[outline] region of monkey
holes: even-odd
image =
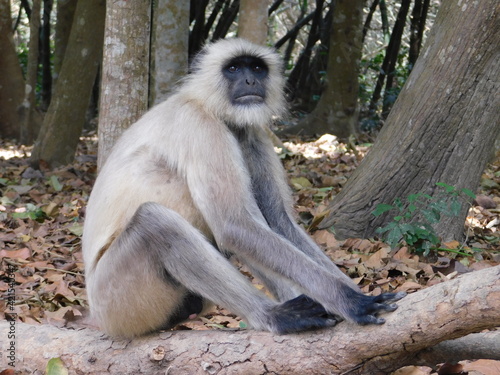
[[[324,253],[294,220],[290,191],[284,170],[265,130],[273,120],[286,112],[282,61],[274,50],[236,38],[222,40],[206,45],[193,60],[190,73],[182,81],[173,95],[153,108],[122,134],[99,173],[87,205],[82,244],[89,306],[101,329],[111,336],[130,338],[169,328],[199,315],[213,304],[218,304],[243,317],[250,328],[284,334],[330,327],[343,319],[360,324],[381,324],[385,322],[378,313],[394,311],[397,307],[393,302],[402,298],[406,293],[387,293],[376,296],[365,295]],[[234,256],[267,286],[272,298],[260,291],[233,265]]]

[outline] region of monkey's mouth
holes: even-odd
[[[247,94],[249,95],[245,95],[235,98],[234,101],[235,104],[245,105],[254,104],[260,104],[264,102],[264,97],[260,95],[252,94]]]

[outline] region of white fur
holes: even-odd
[[[91,310],[104,331],[112,335],[130,337],[163,328],[191,315],[193,303],[181,310],[189,291],[245,317],[253,328],[279,332],[290,332],[309,327],[296,328],[295,322],[308,322],[309,304],[291,307],[270,299],[251,285],[218,250],[234,253],[262,278],[281,302],[303,292],[323,305],[327,311],[353,320],[368,317],[368,322],[376,322],[373,312],[381,308],[362,295],[355,286],[293,221],[287,210],[289,194],[282,167],[264,130],[274,116],[282,114],[285,109],[280,58],[270,49],[255,45],[243,40],[236,39],[219,41],[205,47],[194,66],[194,71],[168,100],[156,106],[125,132],[113,149],[97,179],[87,207],[82,247],[86,271],[87,292]],[[240,55],[260,57],[269,67],[265,103],[243,107],[231,105],[222,69],[229,60]],[[326,319],[322,327],[335,322]]]
[[[183,90],[189,98],[201,102],[206,110],[222,121],[243,126],[248,125],[267,126],[273,116],[281,116],[286,110],[286,103],[283,95],[284,79],[282,73],[283,68],[281,59],[272,49],[254,44],[242,39],[228,39],[207,45],[200,54],[201,58],[195,61],[193,68],[196,73],[187,77],[183,86]],[[222,68],[233,58],[242,55],[249,55],[261,58],[267,65],[269,69],[268,81],[266,85],[266,100],[264,104],[234,107],[229,99],[226,81],[222,73]],[[221,67],[218,71],[214,72],[213,66]],[[211,90],[199,89],[210,86]]]

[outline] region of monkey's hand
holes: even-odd
[[[384,293],[377,296],[367,296],[351,289],[348,294],[350,294],[347,300],[350,302],[347,307],[345,318],[362,325],[369,324],[381,324],[385,323],[385,319],[378,317],[377,315],[382,312],[392,312],[397,309],[397,305],[389,302],[397,301],[406,296],[406,292],[390,293]]]
[[[340,319],[335,316],[328,313],[322,305],[305,295],[301,295],[293,299],[285,302],[272,308],[270,314],[270,321],[271,331],[280,334],[285,334],[334,326]]]

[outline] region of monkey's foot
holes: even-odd
[[[399,307],[394,303],[387,303],[390,302],[397,301],[408,295],[404,292],[392,293],[384,293],[377,296],[367,296],[352,290],[352,294],[349,298],[352,302],[348,309],[346,318],[362,325],[369,324],[381,324],[385,323],[385,319],[378,317],[377,315],[382,312],[394,312]]]
[[[340,319],[328,313],[322,305],[305,295],[301,295],[293,299],[285,302],[273,308],[271,314],[272,318],[271,327],[271,331],[280,334],[284,334],[317,329],[334,326]]]

